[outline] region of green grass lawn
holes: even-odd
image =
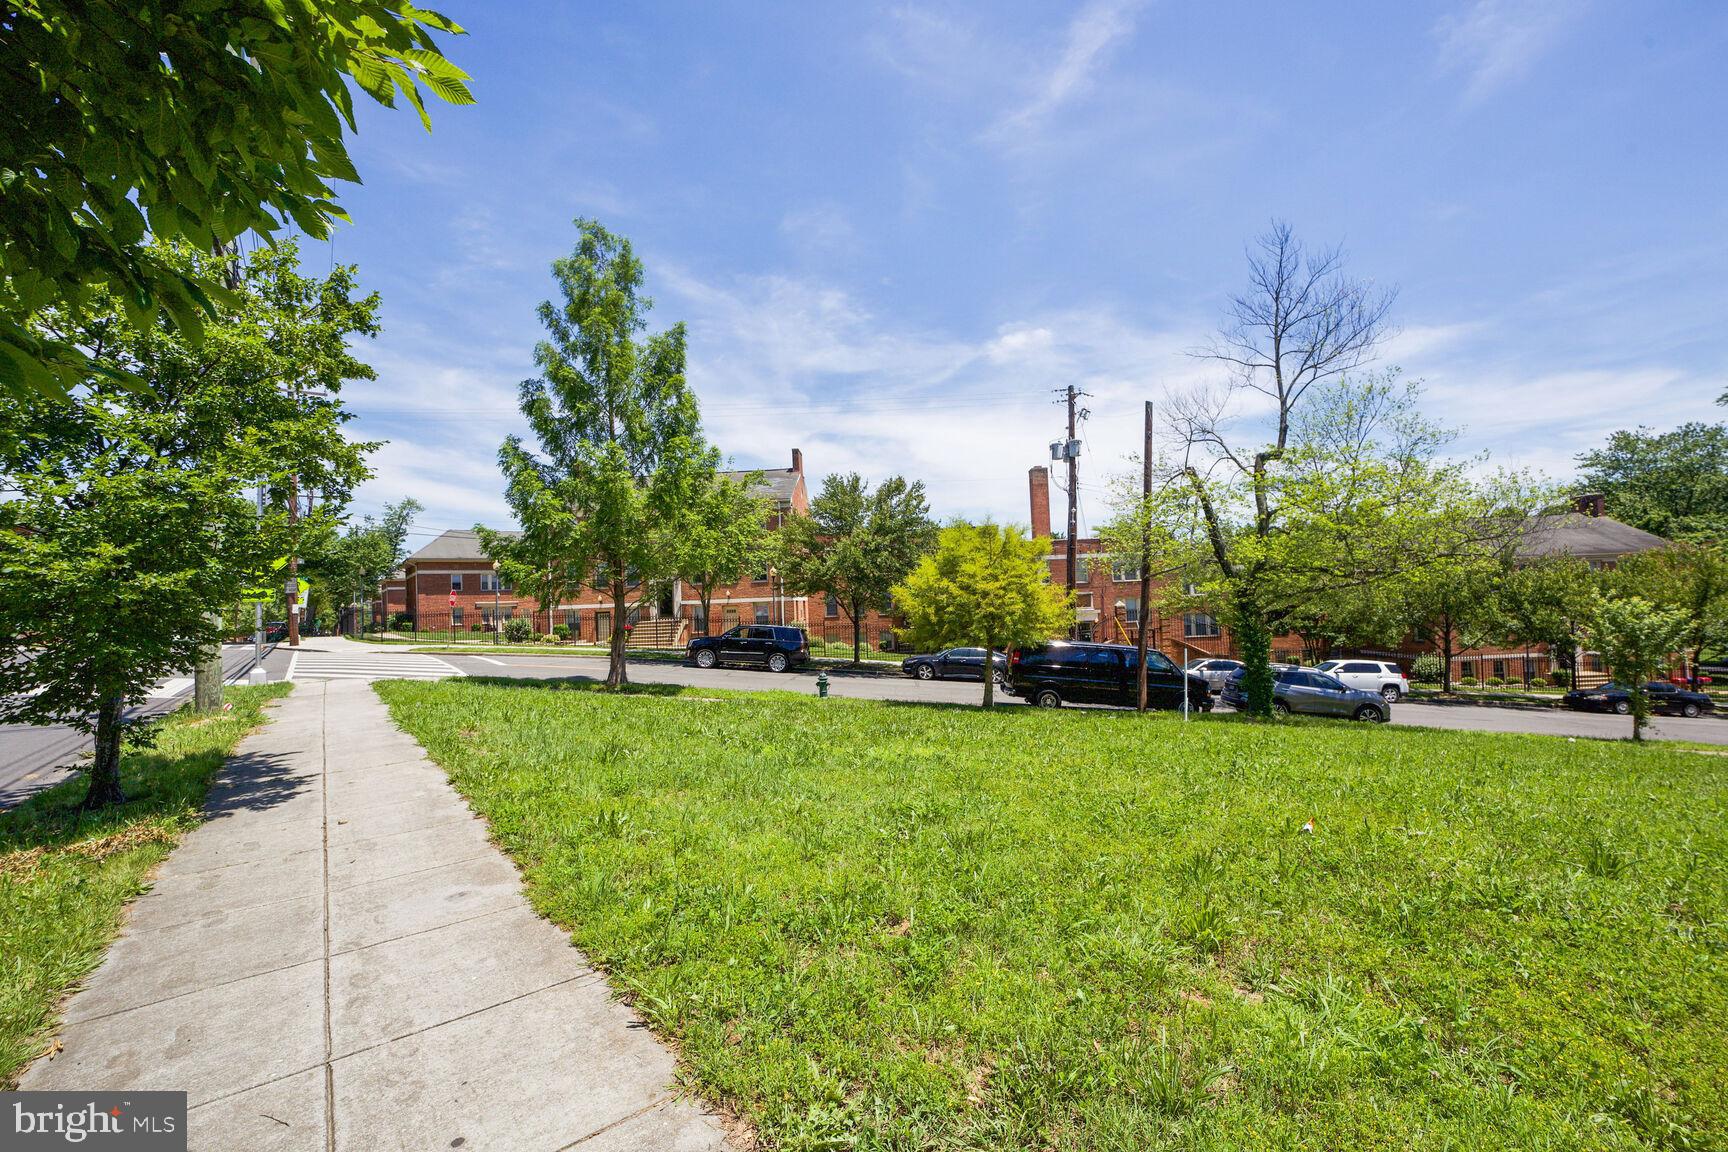
[[[535,906],[565,927],[661,1034],[674,1039],[693,1086],[749,1116],[771,1146],[788,1149],[1494,1149],[1725,1148],[1728,1132],[1728,760],[1657,746],[1300,721],[1271,724],[1099,711],[980,710],[650,686],[625,695],[519,681],[380,684],[395,717],[425,744],[523,867]]]
[[[233,710],[202,721],[182,712],[163,722],[155,748],[124,751],[121,783],[129,802],[110,811],[81,815],[77,810],[88,783],[79,775],[0,815],[0,1089],[10,1089],[27,1064],[43,1050],[56,1019],[62,995],[98,964],[117,931],[123,907],[146,887],[150,869],[170,851],[182,833],[196,824],[211,780],[234,745],[263,719],[263,702],[288,694],[291,684],[227,689]]]

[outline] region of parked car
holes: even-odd
[[[902,672],[922,680],[945,679],[981,680],[984,657],[984,648],[952,648],[934,654],[910,657],[902,662]],[[999,682],[1008,668],[1008,659],[1005,653],[993,653],[995,677]]]
[[[750,624],[737,626],[718,636],[693,638],[689,643],[686,656],[700,668],[712,668],[724,663],[761,665],[774,672],[783,672],[809,661],[809,648],[807,636],[800,627]]]
[[[1242,670],[1244,666],[1241,662],[1233,659],[1213,657],[1192,659],[1185,667],[1188,674],[1201,676],[1207,683],[1210,691],[1215,694],[1221,692],[1227,679],[1232,673]]]
[[[1058,707],[1065,703],[1089,703],[1134,706],[1137,702],[1138,654],[1133,646],[1081,642],[1053,641],[1045,645],[1013,651],[1009,656],[1005,690],[1039,707]],[[1213,704],[1204,678],[1185,673],[1159,651],[1147,652],[1148,706],[1160,708],[1181,708],[1185,685],[1190,709],[1208,711]]]
[[[1664,681],[1651,681],[1646,686],[1652,711],[1691,717],[1713,710],[1714,704],[1710,696]],[[1564,706],[1577,710],[1608,711],[1623,715],[1631,712],[1631,692],[1619,684],[1609,683],[1598,687],[1574,689],[1563,696]]]
[[[1274,666],[1273,711],[1279,714],[1299,713],[1348,718],[1363,721],[1388,722],[1391,715],[1391,703],[1377,692],[1350,687],[1331,674],[1315,669],[1286,666]],[[1235,709],[1244,710],[1248,706],[1241,673],[1237,673],[1227,683],[1221,698]]]
[[[1316,666],[1316,670],[1332,675],[1349,687],[1376,692],[1388,703],[1395,703],[1410,691],[1409,681],[1396,663],[1362,659],[1327,660]]]

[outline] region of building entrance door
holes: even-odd
[[[596,625],[596,642],[601,643],[608,643],[612,634],[612,619],[613,615],[611,611],[597,611],[595,615]]]

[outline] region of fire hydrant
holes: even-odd
[[[819,698],[827,698],[829,694],[829,679],[826,671],[822,671],[817,675],[816,682]]]

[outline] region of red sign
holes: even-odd
[[[455,607],[457,603],[456,593],[452,592],[449,597],[449,606]]]

